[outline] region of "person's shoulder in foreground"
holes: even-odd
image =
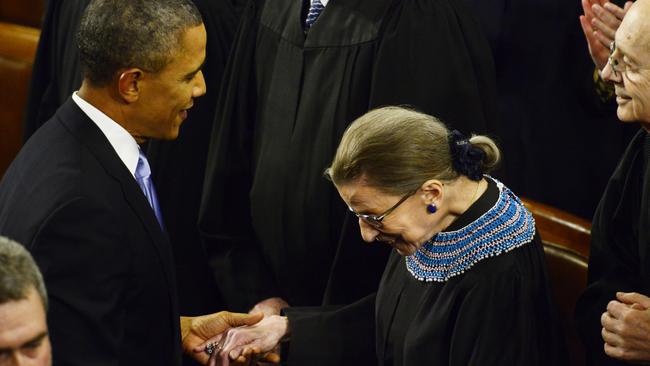
[[[48,301],[44,283],[40,272],[33,259],[23,246],[5,237],[0,236],[0,364],[4,364],[24,366],[51,366],[51,349],[46,320]]]

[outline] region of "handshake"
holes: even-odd
[[[288,336],[289,332],[287,318],[279,315],[279,308],[265,307],[263,301],[253,309],[250,314],[234,313],[223,311],[217,313],[195,317],[181,317],[180,322],[183,351],[202,364],[211,366],[246,365],[254,365],[260,362],[272,363],[276,364],[280,362],[279,349],[279,343]],[[277,302],[277,299],[269,299],[270,302]]]

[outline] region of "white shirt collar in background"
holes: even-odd
[[[106,137],[119,157],[134,177],[139,157],[139,147],[137,143],[130,133],[124,129],[124,128],[98,109],[77,95],[75,91],[72,96],[73,100],[79,107],[99,128]]]

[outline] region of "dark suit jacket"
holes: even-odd
[[[176,365],[180,363],[179,323],[173,263],[170,246],[139,186],[100,130],[78,107],[69,99],[56,113],[25,145],[0,182],[0,233],[23,243],[31,252],[44,275],[50,303],[48,318],[53,349],[54,365]]]

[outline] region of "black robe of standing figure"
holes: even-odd
[[[331,183],[323,177],[323,171],[330,163],[345,128],[356,118],[374,107],[405,104],[432,115],[465,132],[494,132],[496,127],[494,74],[489,47],[476,21],[459,0],[331,0],[309,31],[305,32],[302,24],[309,4],[294,0],[250,1],[244,12],[224,80],[210,150],[200,225],[205,236],[219,287],[229,308],[243,310],[268,297],[280,296],[293,306],[318,305],[324,302],[330,304],[346,304],[376,290],[388,253],[388,248],[362,244],[355,219],[346,218],[347,210]]]
[[[182,315],[196,315],[214,312],[222,308],[217,288],[206,260],[205,253],[197,231],[197,221],[207,150],[221,78],[236,28],[238,17],[236,10],[242,2],[199,0],[193,0],[201,13],[207,33],[206,59],[203,71],[207,88],[207,94],[196,100],[175,141],[149,141],[147,152],[166,228],[171,241],[175,259],[180,311]],[[89,0],[49,1],[35,60],[24,128],[24,139],[28,139],[82,83],[77,45],[75,39],[81,16]]]
[[[632,140],[610,180],[594,217],[592,231],[587,288],[581,296],[576,307],[576,320],[578,331],[586,347],[587,365],[625,365],[626,363],[608,357],[604,352],[604,342],[601,335],[601,316],[606,310],[608,302],[616,299],[616,292],[636,292],[650,297],[650,233],[647,228],[650,221],[650,135],[642,129]]]
[[[520,195],[566,210],[586,218],[591,219],[606,184],[627,144],[636,131],[635,127],[618,122],[615,100],[601,101],[596,92],[593,79],[594,68],[578,18],[582,13],[580,1],[550,0],[464,0],[477,17],[489,40],[493,53],[497,79],[499,114],[502,127],[497,135],[503,155],[503,165],[508,174],[503,181]],[[613,0],[621,5],[625,1]]]

